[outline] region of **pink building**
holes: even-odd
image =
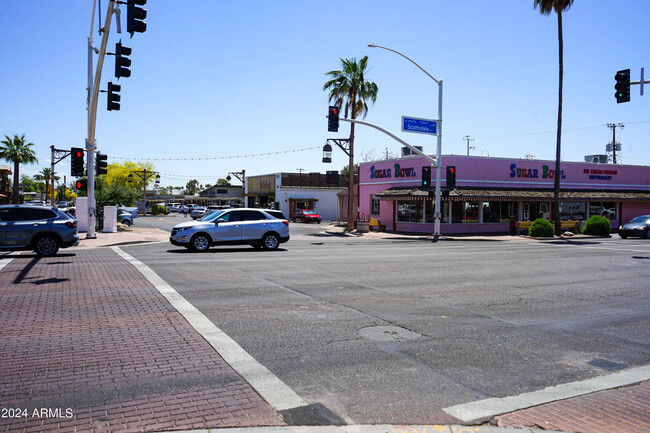
[[[509,231],[509,220],[514,214],[520,222],[532,220],[542,216],[550,220],[553,214],[554,161],[476,157],[472,156],[442,156],[441,184],[443,193],[446,189],[446,166],[456,166],[456,187],[441,198],[441,233],[504,233]],[[614,230],[637,215],[650,214],[650,167],[589,163],[563,162],[561,168],[560,216],[562,220],[584,220],[596,214],[610,218]],[[359,167],[359,213],[378,219],[390,231],[433,233],[436,168],[431,169],[431,188],[422,187],[422,166],[430,164],[424,159],[417,156],[398,159],[364,163]]]

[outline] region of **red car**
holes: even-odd
[[[320,215],[314,211],[309,209],[300,209],[293,214],[291,218],[293,222],[300,221],[307,223],[312,222],[320,223],[322,219]]]

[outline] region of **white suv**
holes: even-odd
[[[207,251],[211,245],[226,245],[247,244],[257,248],[262,247],[270,250],[277,249],[279,244],[287,242],[290,238],[289,229],[289,222],[285,219],[279,219],[260,209],[248,208],[218,210],[198,221],[190,221],[174,226],[170,236],[170,241],[173,245],[182,246],[197,251]]]

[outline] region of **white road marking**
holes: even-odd
[[[629,385],[650,379],[650,365],[632,368],[607,375],[545,388],[541,390],[503,398],[491,398],[444,408],[443,411],[465,422],[485,418],[551,402],[556,401],[600,391]]]
[[[277,411],[300,407],[308,404],[269,370],[257,361],[232,339],[220,329],[150,268],[118,247],[110,248],[134,266],[151,283],[190,324],[196,331],[200,333],[227,363],[251,385],[273,409]]]

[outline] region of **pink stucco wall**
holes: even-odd
[[[454,156],[442,156],[442,184],[445,185],[445,167],[451,165],[457,167],[457,186],[476,186],[526,188],[553,188],[555,161],[550,161]],[[562,173],[561,184],[563,188],[580,189],[629,189],[650,191],[650,166],[626,166],[606,164],[563,162],[561,166]],[[406,159],[365,163],[360,166],[360,185],[392,183],[392,187],[402,184],[419,185],[421,177],[421,167],[427,162],[421,158]],[[432,181],[435,181],[435,167],[432,171]],[[396,176],[396,165],[398,164],[400,176]]]
[[[491,187],[532,189],[537,188],[553,189],[555,161],[455,156],[442,156],[441,185],[446,185],[446,166],[457,166],[457,187]],[[650,167],[571,162],[563,162],[561,166],[561,187],[566,189],[585,190],[623,190],[650,191]],[[419,157],[364,163],[360,164],[360,196],[359,209],[360,213],[370,215],[371,196],[393,187],[418,187],[421,183],[421,168],[429,162]],[[394,222],[394,212],[395,202],[381,200],[379,220],[387,226],[387,230],[424,232],[433,231],[433,224],[423,224]],[[479,233],[501,231],[508,231],[507,224],[494,223],[490,224],[441,224],[442,233]],[[637,215],[646,213],[650,214],[650,203],[623,203],[620,207],[619,221],[625,222]],[[436,172],[435,166],[432,170],[432,186],[435,186]]]

